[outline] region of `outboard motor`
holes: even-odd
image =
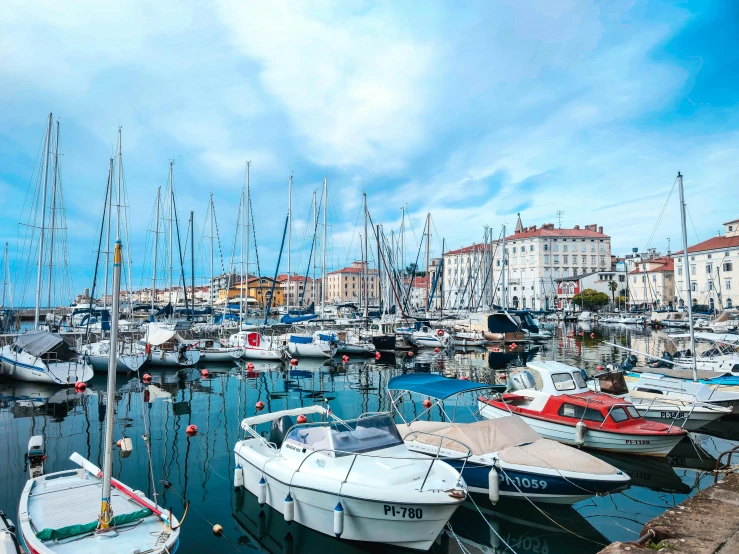
[[[25,469],[29,470],[31,479],[42,476],[44,472],[44,461],[46,458],[43,436],[39,435],[35,435],[30,438],[28,445],[28,451],[25,456]]]
[[[275,420],[271,424],[269,438],[269,442],[274,443],[276,448],[280,449],[288,430],[296,424],[290,416],[284,416]]]
[[[536,389],[536,382],[532,373],[528,371],[519,371],[511,374],[509,381],[509,390],[514,391],[532,389]]]

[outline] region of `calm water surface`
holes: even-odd
[[[664,334],[612,326],[565,328],[555,328],[555,338],[531,352],[498,353],[479,350],[436,356],[428,352],[415,357],[385,356],[379,362],[353,359],[348,364],[301,360],[297,370],[275,364],[258,364],[253,373],[236,366],[207,365],[211,377],[202,379],[198,369],[179,371],[149,370],[155,379],[146,387],[138,379],[119,376],[116,398],[115,438],[131,437],[135,448],[129,458],[114,456],[114,477],[152,496],[152,483],[149,475],[144,420],[150,431],[154,480],[162,504],[181,516],[185,498],[192,506],[182,529],[179,552],[387,552],[392,548],[339,541],[294,524],[287,526],[281,514],[268,508],[261,510],[254,495],[233,488],[234,461],[231,448],[242,435],[239,420],[255,413],[255,402],[262,400],[268,411],[307,406],[328,398],[334,413],[348,419],[367,411],[390,411],[385,385],[391,377],[409,371],[430,371],[499,383],[503,368],[519,366],[525,358],[562,360],[593,371],[597,365],[621,360],[622,354],[604,344],[605,340],[649,351],[662,348]],[[739,425],[729,423],[720,431],[724,438],[699,434],[679,446],[666,460],[612,454],[599,456],[631,475],[632,487],[620,493],[591,499],[570,507],[539,505],[539,509],[524,501],[502,501],[494,506],[484,497],[474,496],[479,510],[468,500],[451,518],[451,531],[442,535],[432,552],[508,552],[503,540],[516,551],[544,554],[596,552],[613,540],[635,540],[644,523],[710,484],[716,455],[736,444],[728,439],[739,438]],[[13,382],[0,382],[0,483],[0,509],[15,516],[20,493],[26,481],[24,458],[30,436],[44,434],[48,456],[46,473],[73,468],[68,456],[75,451],[102,466],[102,433],[106,399],[104,375],[97,375],[84,395],[65,389]],[[216,522],[224,527],[223,537],[215,537],[210,530]],[[194,423],[201,432],[189,439],[184,430]],[[421,412],[423,407],[406,402],[403,409]],[[468,410],[457,410],[459,420],[472,418]],[[572,328],[576,336],[566,338]]]

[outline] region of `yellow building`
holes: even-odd
[[[248,282],[248,295],[256,300],[261,308],[266,308],[272,291],[274,280],[268,277],[251,277]],[[274,287],[274,299],[271,305],[273,308],[285,305],[285,291],[278,282]]]

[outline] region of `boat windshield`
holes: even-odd
[[[387,448],[403,444],[394,422],[388,413],[379,415],[370,416],[348,421],[332,422],[330,426],[333,444],[333,448],[338,452],[334,454],[338,457],[354,453],[360,453]]]
[[[571,373],[556,373],[552,375],[552,380],[556,391],[564,391],[587,388],[582,375],[579,371]]]

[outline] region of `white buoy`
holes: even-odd
[[[575,441],[576,445],[581,446],[585,443],[585,435],[587,431],[587,426],[581,421],[576,424],[575,429]]]
[[[499,499],[499,477],[495,467],[492,467],[489,473],[489,498],[492,504],[496,504]]]
[[[340,500],[334,508],[334,535],[338,538],[343,534],[344,526],[344,510]]]
[[[239,488],[243,486],[243,473],[241,465],[237,465],[235,469],[234,478],[234,488]]]
[[[262,507],[266,503],[267,485],[266,481],[262,475],[259,483],[258,496],[258,502]]]
[[[289,492],[284,501],[284,511],[283,513],[285,521],[289,524],[293,521],[294,517],[294,500]]]

